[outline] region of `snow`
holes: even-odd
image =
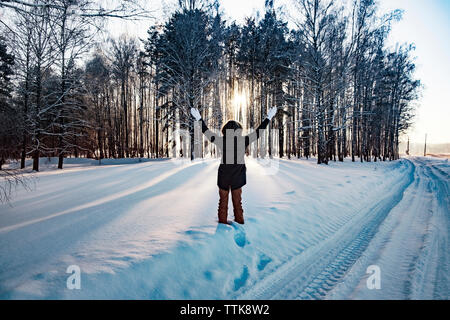
[[[112,158],[97,160],[89,158],[64,158],[64,169],[85,167],[92,166],[116,165],[133,164],[145,162],[164,161],[170,160],[167,158],[159,158],[155,159],[143,158],[124,158],[114,159]],[[40,158],[39,171],[46,171],[53,170],[57,169],[58,163],[58,157],[47,157],[43,158]],[[20,168],[20,161],[14,161],[5,165],[5,168]],[[27,159],[25,163],[26,167],[32,167],[33,159]]]
[[[131,163],[123,159],[99,166],[97,160],[67,159],[67,170],[54,170],[54,158],[44,171],[38,173],[35,191],[18,190],[11,204],[0,205],[0,298],[9,299],[283,299],[448,299],[449,229],[449,160],[429,157],[411,157],[392,162],[358,163],[345,162],[318,166],[314,160],[279,160],[277,171],[270,176],[261,162],[247,158],[247,184],[243,191],[243,202],[246,224],[218,225],[216,216],[218,195],[216,183],[219,162],[214,159],[179,164],[175,161],[146,161]],[[67,268],[70,264],[81,267],[81,290],[66,289]],[[378,265],[381,271],[381,290],[368,290],[366,269],[371,265]],[[230,202],[229,221],[233,217]]]

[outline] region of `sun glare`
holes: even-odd
[[[243,93],[235,92],[233,99],[233,107],[232,105],[234,118],[235,119],[239,121],[242,121],[242,119],[239,119],[242,117],[242,113],[241,110],[245,109],[246,104],[247,102],[246,95]]]

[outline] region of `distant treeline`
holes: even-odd
[[[427,153],[438,154],[449,154],[450,156],[450,143],[433,144],[427,143],[426,151]],[[409,154],[412,155],[424,155],[424,143],[410,143],[409,146]],[[401,155],[402,154],[406,154],[407,144],[407,142],[401,142],[399,147]]]
[[[268,154],[281,157],[316,157],[319,164],[333,160],[342,161],[346,157],[362,161],[392,160],[399,157],[399,135],[410,126],[420,83],[413,76],[415,66],[411,57],[412,45],[401,45],[387,49],[386,42],[392,23],[401,18],[400,10],[380,15],[375,0],[355,0],[345,9],[340,1],[326,0],[293,0],[289,9],[293,27],[282,18],[287,15],[271,1],[266,0],[264,12],[255,17],[249,17],[241,26],[232,21],[225,21],[218,1],[180,0],[177,8],[165,22],[148,25],[148,38],[141,41],[129,36],[113,36],[104,43],[99,43],[102,20],[110,15],[125,19],[140,16],[133,10],[124,15],[125,7],[93,13],[96,3],[90,0],[34,0],[30,1],[0,1],[0,6],[8,15],[8,23],[3,23],[0,44],[0,118],[0,167],[7,159],[20,159],[24,167],[26,158],[33,157],[33,170],[39,170],[39,156],[58,156],[60,169],[66,156],[101,158],[147,157],[154,158],[171,156],[169,151],[176,147],[179,156],[192,155],[192,146],[184,151],[179,136],[172,134],[179,129],[188,129],[193,137],[193,121],[189,114],[190,107],[197,107],[210,127],[218,129],[229,119],[233,118],[241,122],[246,129],[255,128],[265,116],[269,107],[277,106],[279,110],[271,126],[280,133],[269,139]],[[204,153],[214,154],[214,149],[204,141]]]

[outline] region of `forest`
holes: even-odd
[[[412,124],[417,99],[420,92],[420,81],[414,77],[414,44],[386,45],[392,25],[402,17],[400,9],[382,15],[376,0],[291,0],[288,15],[286,7],[277,7],[273,0],[266,0],[264,11],[239,23],[225,19],[220,2],[212,0],[179,0],[171,15],[162,20],[141,9],[136,1],[124,1],[115,8],[103,8],[94,0],[32,0],[28,1],[0,0],[0,10],[5,18],[0,25],[0,167],[11,161],[18,161],[23,169],[27,159],[33,159],[32,170],[39,171],[39,157],[59,157],[58,168],[62,169],[66,157],[111,158],[172,158],[171,150],[177,149],[176,157],[192,157],[193,143],[185,147],[181,136],[174,134],[180,130],[188,130],[194,137],[194,122],[189,112],[191,107],[198,108],[209,127],[218,130],[229,119],[239,120],[247,131],[256,128],[271,107],[276,106],[278,111],[271,125],[268,135],[268,156],[284,158],[316,158],[318,164],[326,164],[330,161],[377,161],[399,159],[399,137]],[[139,19],[148,29],[146,40],[124,34],[109,35],[105,41],[100,35],[106,32],[104,25],[106,19]],[[202,143],[203,156],[215,156],[215,150],[205,139]]]

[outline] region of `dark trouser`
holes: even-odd
[[[235,220],[237,223],[244,224],[244,220],[242,204],[242,188],[236,189],[231,191],[233,207]],[[227,223],[228,205],[229,194],[230,190],[226,190],[219,188],[219,200],[218,213],[219,223]]]

